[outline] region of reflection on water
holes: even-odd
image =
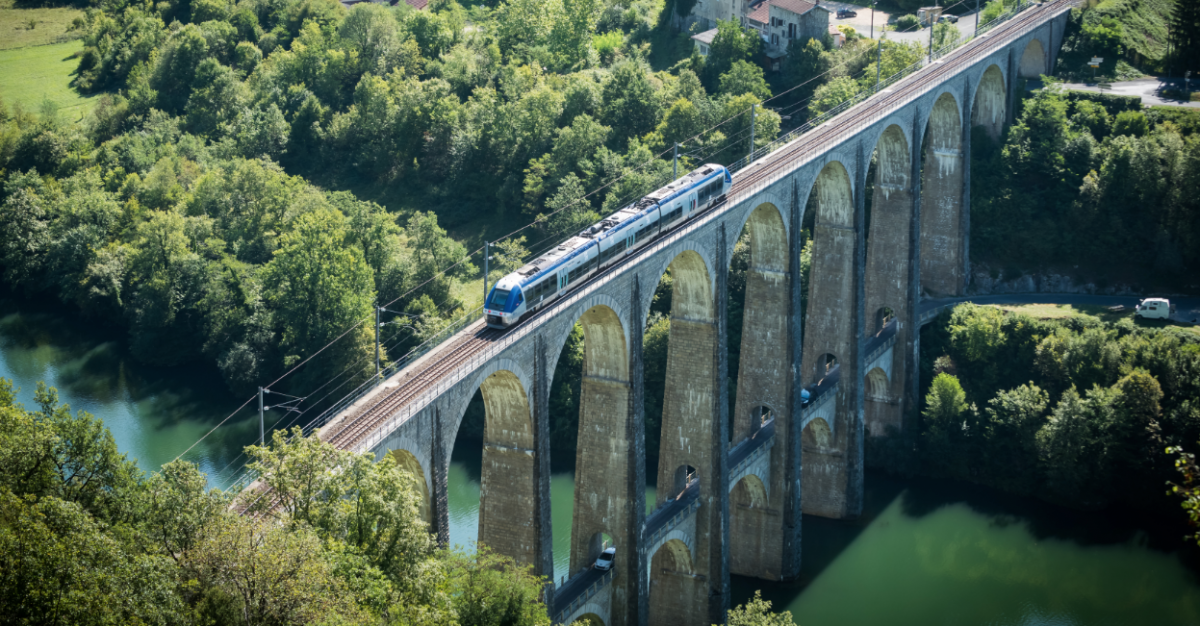
[[[864,517],[852,523],[804,517],[802,574],[795,584],[774,584],[735,576],[733,603],[745,602],[759,587],[776,608],[791,610],[798,625],[842,624],[1071,625],[1200,624],[1200,582],[1175,551],[1159,550],[1137,524],[1104,515],[1080,513],[971,486],[934,481],[908,481],[870,472]],[[1171,545],[1176,535],[1161,540]]]
[[[71,314],[64,314],[62,307],[16,299],[9,293],[0,291],[0,378],[10,379],[19,390],[18,399],[27,407],[35,407],[34,394],[39,380],[58,389],[60,401],[69,405],[73,411],[84,410],[103,420],[112,433],[120,450],[136,460],[140,468],[149,472],[174,459],[238,406],[214,370],[196,365],[171,368],[152,367],[136,363],[127,352],[119,330],[98,328]],[[258,434],[257,414],[252,405],[189,452],[186,458],[199,464],[216,486],[222,484],[218,472],[238,456],[243,446],[254,441]]]

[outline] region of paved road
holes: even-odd
[[[864,37],[870,36],[872,32],[872,22],[871,9],[856,5],[839,2],[828,1],[823,4],[833,12],[831,16],[831,24],[847,24],[852,26]],[[905,32],[888,31],[885,35],[887,39],[895,41],[915,41],[927,46],[929,42],[929,28],[921,28],[915,31]],[[960,16],[959,22],[955,25],[963,35],[973,34],[978,14],[973,11]],[[891,17],[887,12],[875,10],[873,31],[876,38],[882,34],[881,25],[886,24]],[[836,11],[843,8],[857,11],[857,16],[852,18],[836,19]]]
[[[1123,305],[1129,309],[1138,304],[1142,298],[1130,296],[1107,296],[1076,294],[1014,294],[1008,295],[973,296],[958,298],[922,300],[921,311],[948,304],[969,301],[979,304],[1044,304],[1093,305],[1106,306]],[[1170,318],[1174,321],[1188,323],[1200,323],[1200,297],[1187,297],[1185,298],[1169,298],[1176,307],[1176,313]]]
[[[1127,81],[1121,81],[1109,83],[1110,87],[1101,90],[1096,83],[1067,83],[1063,84],[1064,89],[1083,91],[1100,92],[1126,96],[1140,96],[1144,104],[1154,106],[1163,105],[1196,108],[1200,108],[1200,102],[1189,102],[1163,96],[1162,91],[1166,88],[1173,88],[1182,89],[1185,85],[1183,79],[1150,78]],[[1040,81],[1030,81],[1030,89],[1042,87]],[[1194,90],[1200,86],[1200,81],[1191,81],[1191,86]]]

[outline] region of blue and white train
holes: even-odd
[[[706,164],[611,215],[498,281],[488,296],[485,305],[486,324],[491,328],[507,328],[513,326],[527,314],[542,309],[577,285],[662,235],[723,200],[732,182],[730,173],[722,165]]]

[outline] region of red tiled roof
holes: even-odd
[[[428,3],[428,0],[404,0],[408,5],[418,10],[422,10],[425,9]]]
[[[816,3],[805,0],[765,0],[753,7],[752,11],[748,16],[749,19],[762,24],[767,24],[770,22],[769,11],[769,6],[775,6],[799,15],[803,15],[814,8],[818,6]]]

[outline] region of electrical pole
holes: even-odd
[[[382,307],[376,306],[375,317],[375,374],[377,378],[380,372],[380,355],[381,351],[380,342],[380,333],[381,329],[380,318],[382,310]]]
[[[881,33],[881,37],[877,44],[877,75],[875,89],[875,93],[878,93],[879,89],[880,80],[881,62],[881,51],[883,36]]]
[[[488,286],[489,265],[490,255],[490,243],[485,240],[484,245],[484,272],[483,281],[484,303],[485,308],[487,304]]]
[[[929,62],[932,63],[933,61],[933,39],[936,22],[931,15],[930,19],[930,23],[929,50]]]
[[[756,110],[755,111],[756,105],[752,104],[751,109],[750,141],[750,147],[749,154],[751,158],[754,152],[754,138],[755,132]]]
[[[260,445],[265,446],[265,429],[264,406],[264,396],[265,392],[264,388],[260,386],[259,388],[258,401],[260,424]]]
[[[878,2],[872,2],[871,9],[871,19],[870,34],[869,38],[873,39],[873,26],[875,7]]]
[[[981,15],[979,8],[979,0],[976,0],[975,7],[975,36],[978,36],[979,24]]]
[[[674,142],[673,163],[673,173],[672,180],[677,179],[678,151],[678,142]]]

